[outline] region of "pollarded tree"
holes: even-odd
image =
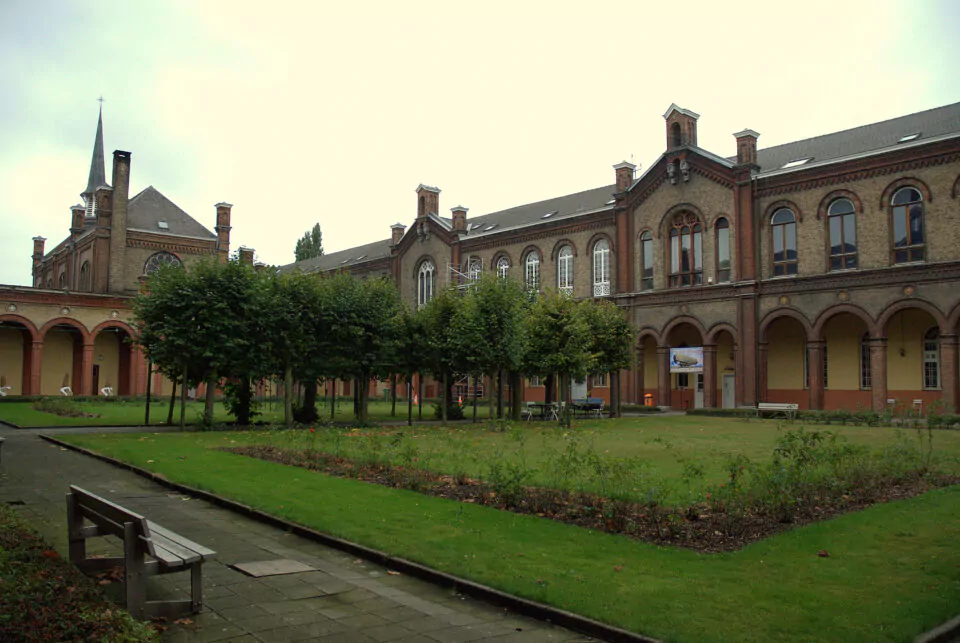
[[[524,371],[544,376],[556,373],[560,379],[560,401],[565,403],[562,421],[565,425],[570,426],[569,390],[571,378],[582,379],[594,368],[595,357],[592,351],[592,342],[589,315],[583,311],[585,304],[569,296],[550,291],[539,297],[533,305],[527,318],[527,347]]]
[[[412,404],[413,398],[412,387],[414,374],[420,372],[427,367],[426,358],[424,351],[424,314],[422,310],[412,311],[404,305],[398,320],[398,334],[397,349],[394,356],[394,368],[396,372],[404,375],[407,383],[408,411],[408,425],[412,425]]]
[[[463,322],[462,317],[458,317],[461,303],[459,294],[453,288],[440,291],[423,309],[424,351],[426,365],[441,382],[441,412],[442,424],[446,425],[448,417],[450,378],[451,374],[462,369],[464,362],[462,358],[465,349],[464,340],[459,331],[459,325]]]
[[[620,413],[620,371],[629,368],[632,363],[632,352],[635,345],[635,332],[627,319],[623,310],[610,302],[585,300],[583,304],[583,311],[586,315],[592,340],[590,350],[593,356],[593,364],[590,370],[591,376],[609,372],[610,378],[611,404],[611,417],[618,417]]]

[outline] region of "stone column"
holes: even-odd
[[[81,379],[80,394],[86,396],[97,395],[98,393],[93,390],[93,378],[94,346],[92,338],[89,343],[84,343],[82,348]]]
[[[823,409],[824,399],[822,354],[825,341],[821,340],[807,341],[807,364],[809,389],[810,409],[819,410]]]
[[[21,387],[22,395],[39,395],[41,392],[41,370],[43,354],[43,341],[29,341],[25,338],[24,365],[22,383]]]
[[[635,388],[637,399],[637,403],[641,405],[644,403],[645,385],[645,358],[642,344],[640,349],[637,353],[637,359],[635,369]]]
[[[704,408],[715,408],[718,406],[716,397],[717,379],[716,367],[717,367],[717,345],[705,345],[703,348],[703,404]]]
[[[669,407],[671,404],[671,381],[669,363],[669,357],[670,351],[668,346],[660,346],[657,348],[658,356],[659,380],[658,387],[658,406]]]
[[[960,366],[958,362],[958,335],[941,335],[940,339],[941,361],[941,375],[942,397],[943,403],[948,407],[947,412],[956,413],[960,402]]]
[[[758,345],[758,402],[768,401],[768,361],[769,343],[765,342]]]
[[[869,338],[871,385],[871,393],[872,409],[879,412],[884,410],[887,405],[887,338]]]

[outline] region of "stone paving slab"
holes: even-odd
[[[66,557],[67,553],[65,493],[71,483],[115,501],[196,542],[217,551],[216,559],[203,565],[204,612],[190,618],[190,624],[171,624],[163,637],[165,641],[185,642],[222,641],[291,641],[433,643],[479,641],[516,642],[593,641],[590,637],[516,614],[408,576],[387,574],[387,569],[206,502],[179,494],[133,473],[40,440],[36,431],[12,430],[0,424],[0,437],[7,437],[0,472],[0,502],[23,502],[12,506]],[[317,570],[280,576],[250,577],[228,566],[232,563],[273,560],[279,557],[291,559]],[[189,573],[150,578],[147,593],[152,600],[189,596]],[[122,542],[111,537],[88,540],[89,554],[122,555]],[[120,596],[119,585],[107,586],[109,594]]]

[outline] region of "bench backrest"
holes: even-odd
[[[602,406],[604,402],[603,398],[587,398],[586,403],[590,405]]]
[[[101,529],[121,538],[125,536],[125,523],[134,523],[137,534],[146,545],[151,556],[156,556],[147,520],[142,516],[132,511],[74,485],[70,485],[71,496],[78,515],[91,521]]]
[[[762,402],[758,403],[758,409],[797,409],[798,405],[794,403],[779,403]]]

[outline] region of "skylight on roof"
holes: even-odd
[[[546,219],[551,217],[556,214],[557,214],[558,211],[554,210],[545,214],[540,217],[542,219]]]
[[[476,230],[482,227],[483,224],[479,223],[472,223],[470,229],[471,231]]]
[[[496,223],[494,223],[489,225],[482,231],[486,232],[490,231],[497,227],[499,225]]]
[[[608,201],[607,201],[605,205],[611,205],[615,203],[616,201],[616,199],[612,199]]]
[[[350,261],[350,258],[346,258],[340,262],[340,266],[341,265],[345,264]]]
[[[896,142],[901,143],[915,140],[920,137],[921,133],[919,132],[909,134],[905,135]]]
[[[356,258],[355,260],[358,261],[365,259],[367,255],[365,254]]]
[[[157,221],[157,225],[159,229],[166,230],[170,229],[167,221]]]
[[[805,158],[792,160],[784,164],[780,169],[788,169],[800,166],[805,164],[809,162],[814,157],[807,157]]]

